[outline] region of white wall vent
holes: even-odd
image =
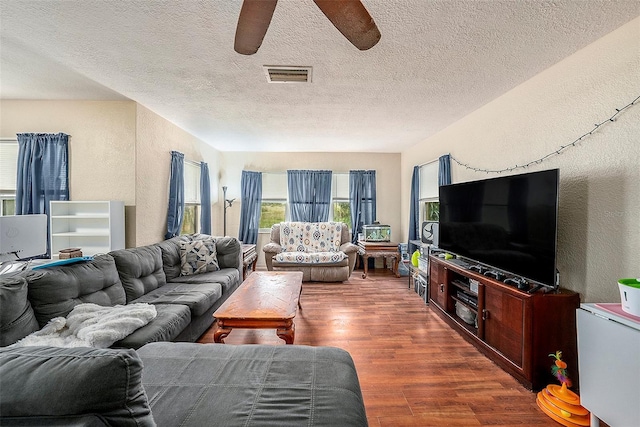
[[[268,83],[311,83],[312,73],[312,67],[300,66],[268,66],[263,66],[267,79]]]

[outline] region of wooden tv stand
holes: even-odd
[[[430,256],[429,298],[431,303],[430,307],[452,327],[490,359],[529,389],[539,390],[551,383],[559,383],[550,370],[555,360],[548,355],[562,350],[563,360],[568,364],[568,374],[574,385],[578,385],[576,318],[575,313],[580,303],[578,293],[566,290],[546,293],[539,291],[532,294],[436,256]],[[470,323],[464,321],[456,312],[456,302],[467,313],[461,313]],[[470,287],[470,279],[478,282],[477,296]],[[469,312],[477,316],[475,323],[468,316]]]

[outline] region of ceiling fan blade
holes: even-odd
[[[381,35],[374,21],[360,0],[314,0],[315,3],[326,16],[343,35],[355,46],[360,50],[366,50],[376,45],[380,39]]]
[[[261,45],[272,18],[278,0],[244,0],[238,20],[235,37],[234,50],[240,54],[249,55],[256,53]]]

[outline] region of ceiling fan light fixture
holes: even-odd
[[[311,83],[312,79],[312,66],[263,66],[268,83]]]

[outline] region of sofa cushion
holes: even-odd
[[[165,286],[150,292],[133,301],[136,303],[164,304],[179,304],[188,306],[191,311],[192,318],[204,314],[222,295],[222,286],[218,283],[187,284],[183,283],[170,283]]]
[[[305,252],[282,252],[275,255],[274,260],[281,263],[315,264],[335,264],[347,258],[346,254],[343,252],[315,252],[311,253]]]
[[[217,261],[215,240],[213,238],[197,240],[181,242],[180,247],[181,271],[181,276],[186,276],[215,271],[219,270],[219,266]]]
[[[119,277],[113,257],[106,254],[96,256],[92,261],[39,269],[25,274],[28,284],[28,293],[35,315],[40,327],[42,327],[54,317],[65,317],[78,303],[92,303],[105,306],[110,306],[126,303],[125,291]]]
[[[283,252],[335,252],[339,251],[343,226],[343,223],[337,222],[320,222],[316,223],[308,222],[283,222],[280,228],[280,243]]]
[[[92,414],[100,415],[106,425],[131,426],[154,426],[155,424],[141,380],[142,372],[142,362],[134,350],[38,347],[0,349],[0,412],[2,425],[11,423],[13,417],[24,417],[25,425],[43,425],[56,418],[59,426],[71,424],[75,417],[85,417]]]
[[[222,287],[223,293],[225,293],[239,282],[240,278],[238,269],[233,268],[225,268],[217,271],[188,276],[179,276],[168,283],[205,284],[210,283],[219,283]]]
[[[242,346],[211,344],[175,343],[154,343],[143,347],[137,351],[144,363],[143,382],[154,416],[159,424],[171,420],[171,425],[260,426],[366,426],[367,420],[357,374],[351,356],[344,350],[327,347],[247,345]]]
[[[216,240],[216,245],[217,257],[220,269],[231,268],[242,270],[242,253],[240,241],[233,237],[218,237]]]
[[[110,252],[115,261],[122,284],[126,292],[127,302],[130,302],[151,291],[166,284],[166,277],[163,268],[161,249],[154,245],[149,245],[135,248],[118,250]]]
[[[0,346],[4,347],[13,343],[38,330],[39,326],[32,308],[27,296],[27,282],[25,278],[20,276],[0,276]]]
[[[181,271],[180,248],[180,243],[189,240],[186,236],[182,235],[157,243],[154,245],[160,248],[162,255],[163,270],[164,270],[167,281],[179,276]]]
[[[157,314],[155,318],[146,325],[138,329],[123,339],[114,343],[111,347],[118,348],[131,348],[136,349],[150,342],[167,341],[173,341],[184,329],[188,327],[192,319],[190,309],[186,305],[178,304],[154,304]]]

